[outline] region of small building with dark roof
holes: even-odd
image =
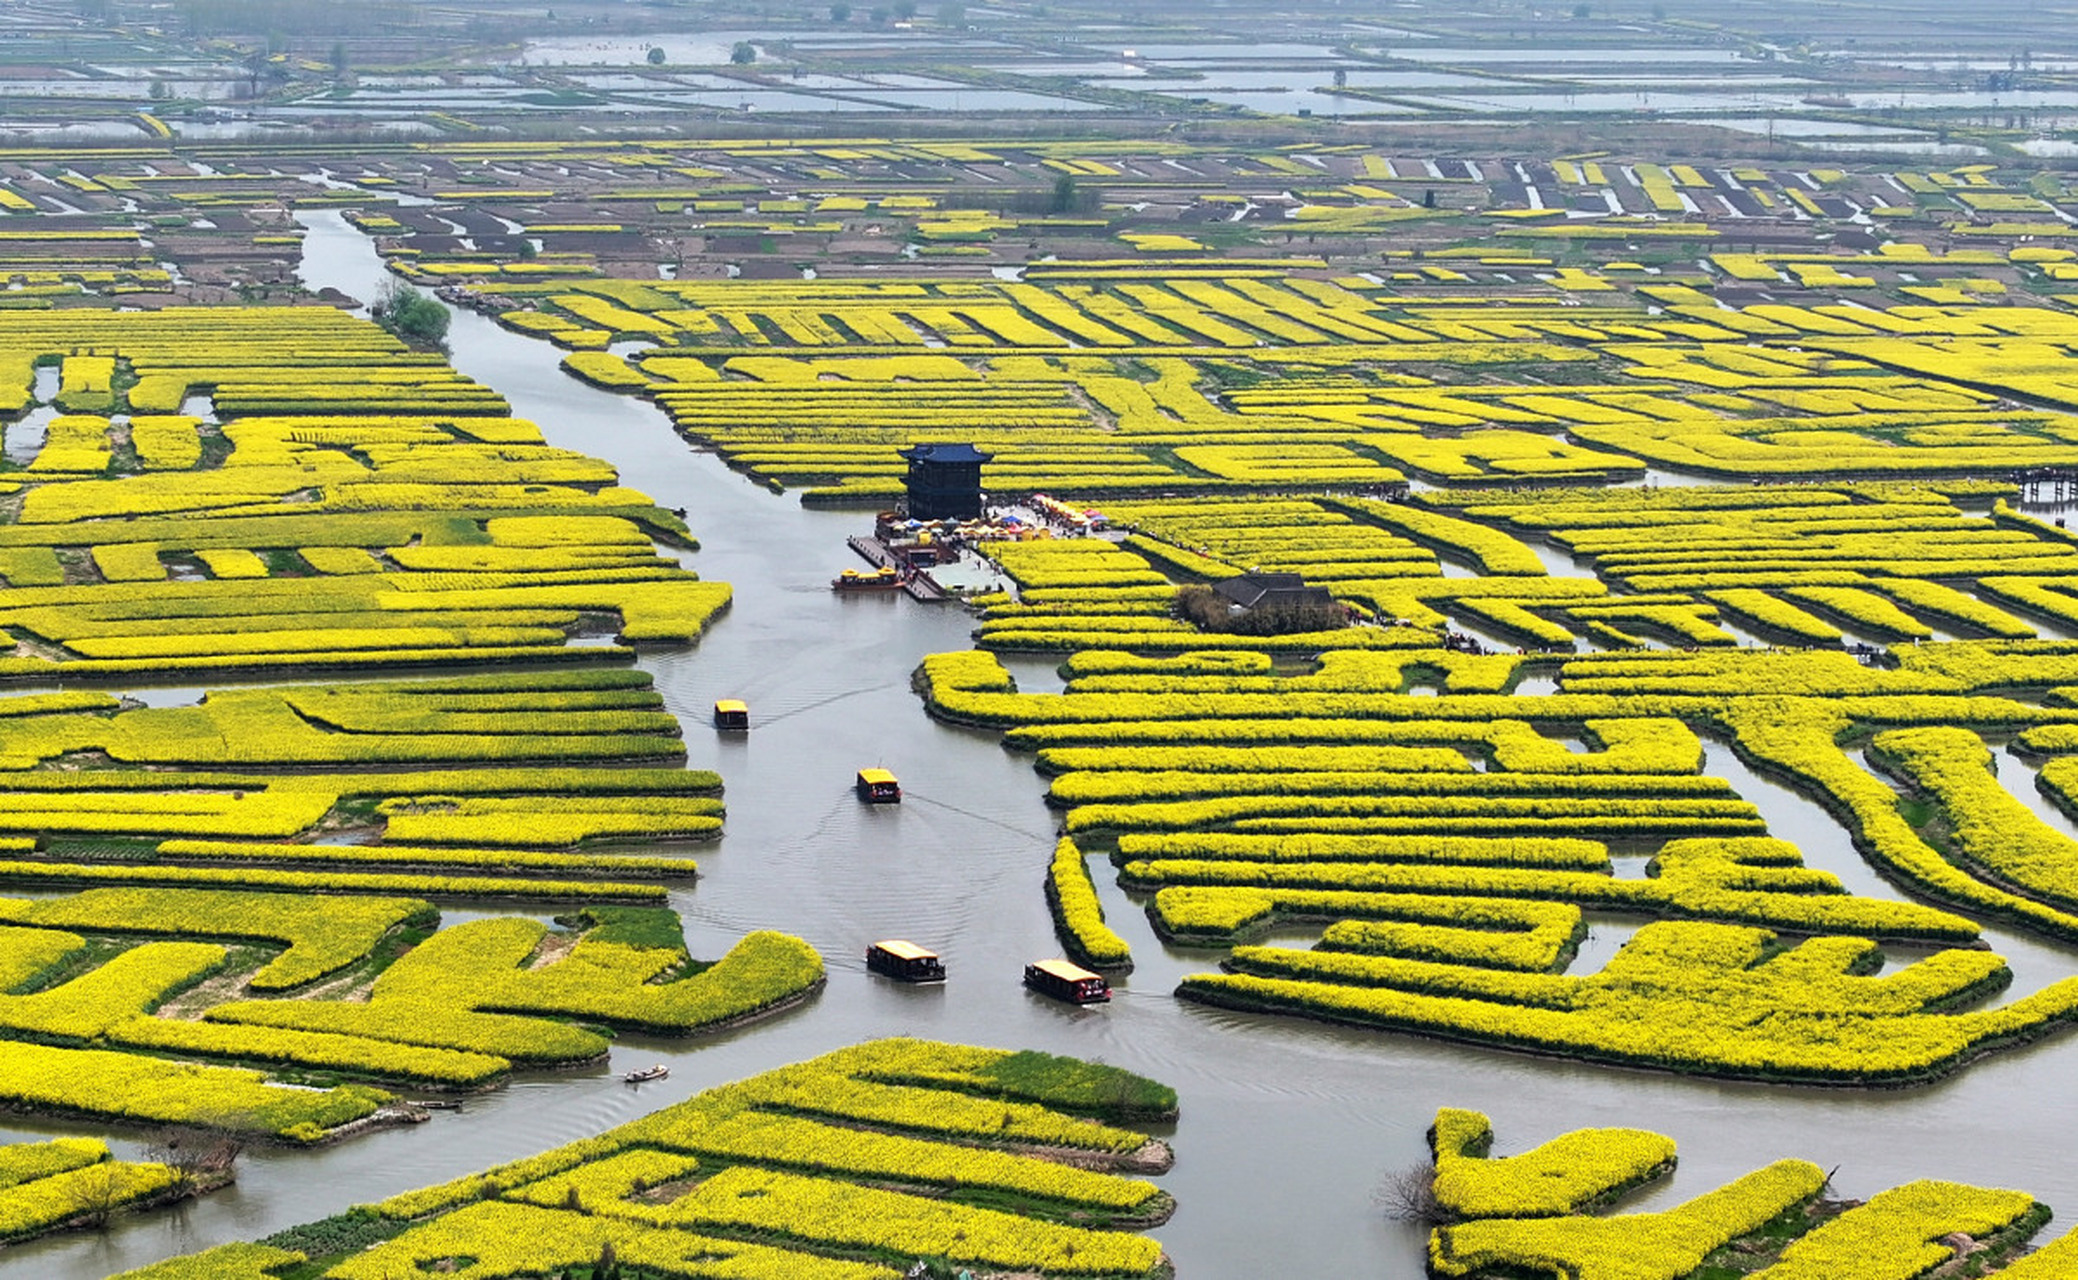
[[[1237,612],[1246,612],[1265,607],[1310,606],[1329,606],[1335,601],[1327,588],[1306,585],[1300,574],[1285,572],[1256,572],[1225,578],[1213,584],[1213,591],[1228,601]]]
[[[968,443],[924,443],[900,451],[900,456],[909,463],[905,481],[905,506],[908,517],[915,520],[974,519],[982,516],[982,466],[992,457]]]

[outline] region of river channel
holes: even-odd
[[[1212,966],[1218,954],[1167,949],[1099,867],[1108,912],[1139,963],[1109,1008],[1073,1010],[1022,991],[1020,965],[1058,950],[1040,887],[1056,824],[1028,758],[1004,752],[993,735],[942,726],[926,717],[908,681],[922,655],[968,646],[972,618],[956,607],[832,595],[828,579],[856,562],[843,540],[871,524],[867,513],[814,511],[747,481],[683,442],[655,406],[588,387],[559,371],[557,349],[458,310],[450,337],[455,366],[503,394],[555,444],[604,458],[662,506],[685,508],[702,548],[685,560],[705,577],[732,583],[735,603],[697,648],[641,659],[685,729],[691,767],[719,769],[727,782],[727,834],[700,852],[700,882],[674,895],[695,955],[716,957],[747,930],[770,927],[803,935],[827,958],[829,986],[811,1005],[723,1037],[682,1041],[622,1037],[605,1069],[531,1076],[410,1130],[375,1134],[318,1152],[253,1149],[236,1186],[183,1208],[0,1252],[0,1275],[88,1279],[228,1240],[245,1239],[590,1135],[715,1085],[873,1037],[900,1034],[1098,1058],[1171,1083],[1181,1095],[1174,1170],[1160,1180],[1181,1206],[1157,1235],[1185,1280],[1257,1280],[1264,1276],[1415,1277],[1422,1273],[1423,1232],[1387,1219],[1373,1198],[1380,1179],[1423,1158],[1423,1134],[1439,1106],[1475,1107],[1495,1118],[1498,1154],[1518,1151],[1568,1129],[1598,1124],[1654,1128],[1680,1142],[1679,1173],[1635,1204],[1664,1207],[1783,1156],[1837,1168],[1836,1190],[1860,1197],[1920,1176],[2026,1189],[2064,1213],[2078,1212],[2078,1163],[2069,1159],[2078,1040],[2065,1036],[1981,1062],[1945,1084],[1901,1093],[1765,1087],[1587,1066],[1183,1004],[1169,994],[1180,975]],[[1846,838],[1816,806],[1747,773],[1719,746],[1709,763],[1765,811],[1772,829],[1863,892],[1897,896],[1858,862]],[[305,283],[370,298],[386,277],[369,241],[329,210],[305,215]],[[866,975],[861,948],[883,936],[908,936],[945,954],[953,979],[940,989],[902,989]],[[2077,966],[2071,953],[1990,934],[2020,973],[2016,994]],[[851,798],[851,772],[866,764],[892,767],[906,787],[901,807],[865,808]],[[755,726],[746,739],[720,740],[705,726],[715,697],[746,698]],[[672,1065],[669,1079],[631,1088],[616,1073],[656,1061]],[[1027,689],[1057,687],[1048,663],[1012,664]],[[100,1130],[57,1123],[0,1130],[0,1138]]]

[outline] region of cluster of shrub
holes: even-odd
[[[1250,609],[1236,610],[1230,601],[1206,585],[1191,585],[1178,589],[1173,609],[1178,617],[1207,632],[1256,636],[1285,635],[1339,629],[1350,624],[1349,609],[1338,602],[1267,602]]]

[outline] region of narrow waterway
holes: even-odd
[[[589,388],[559,371],[557,349],[457,311],[450,340],[458,368],[501,392],[555,444],[605,458],[664,507],[685,507],[703,548],[686,560],[704,576],[734,584],[735,604],[697,648],[642,659],[685,728],[691,766],[718,768],[727,782],[728,833],[700,856],[702,880],[674,897],[696,955],[716,956],[746,930],[771,927],[803,935],[827,957],[830,986],[812,1005],[724,1037],[683,1041],[624,1038],[609,1069],[530,1077],[409,1131],[379,1134],[319,1152],[251,1151],[236,1187],[177,1211],[124,1221],[103,1236],[69,1236],[0,1253],[0,1274],[87,1279],[226,1240],[247,1238],[573,1140],[723,1082],[875,1036],[903,1034],[1095,1057],[1167,1081],[1182,1093],[1176,1168],[1162,1179],[1181,1207],[1159,1236],[1185,1280],[1256,1280],[1269,1276],[1415,1277],[1421,1273],[1423,1233],[1386,1220],[1373,1198],[1380,1179],[1423,1158],[1423,1134],[1440,1105],[1491,1113],[1503,1154],[1584,1125],[1649,1126],[1680,1142],[1680,1173],[1641,1203],[1671,1203],[1786,1155],[1841,1169],[1834,1186],[1852,1196],[1923,1176],[2025,1188],[2066,1212],[2078,1211],[2078,1171],[2063,1143],[2078,1112],[2066,1082],[2078,1060],[2078,1040],[2066,1037],[1980,1064],[1948,1084],[1905,1093],[1769,1088],[1600,1068],[1186,1005],[1169,995],[1179,975],[1211,967],[1219,953],[1163,948],[1133,903],[1100,874],[1100,893],[1140,964],[1110,1008],[1078,1011],[1025,994],[1017,979],[1024,961],[1058,952],[1040,886],[1055,832],[1041,779],[990,735],[944,727],[925,717],[908,679],[923,654],[968,646],[972,618],[956,608],[832,596],[827,580],[852,562],[842,539],[868,524],[864,513],[813,512],[750,483],[684,444],[653,405]],[[1858,889],[1894,895],[1864,869],[1821,810],[1748,774],[1717,747],[1710,762],[1761,807],[1777,830]],[[306,214],[305,282],[369,298],[385,276],[369,242],[331,211]],[[868,978],[860,955],[869,940],[906,935],[945,954],[953,979],[941,989],[906,989]],[[899,808],[862,808],[848,791],[852,770],[875,763],[897,771],[908,798]],[[707,729],[707,707],[724,695],[748,700],[755,725],[747,739],[719,739]],[[670,1079],[633,1089],[611,1073],[658,1060],[672,1064]],[[1588,962],[1596,963],[1629,927],[1609,921]],[[2031,972],[2056,955],[2039,946],[2028,951]],[[38,1133],[95,1131],[49,1124]]]

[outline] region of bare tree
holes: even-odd
[[[1374,1199],[1389,1219],[1429,1225],[1436,1225],[1448,1221],[1451,1216],[1439,1203],[1435,1190],[1436,1169],[1430,1162],[1421,1162],[1386,1174],[1374,1192]]]
[[[145,1157],[170,1168],[175,1176],[175,1193],[183,1196],[197,1194],[230,1179],[237,1158],[244,1151],[244,1138],[228,1130],[188,1126],[167,1126],[153,1132],[146,1140]]]

